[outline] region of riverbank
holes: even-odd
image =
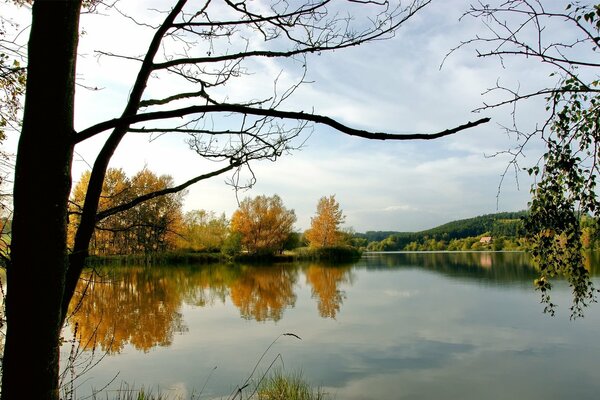
[[[233,256],[229,256],[219,252],[171,252],[144,254],[100,256],[90,256],[87,261],[89,266],[156,265],[163,265],[229,263],[273,263],[303,261],[338,262],[352,261],[361,258],[362,251],[354,247],[346,246],[315,248],[304,247],[276,254],[251,254],[243,253]]]

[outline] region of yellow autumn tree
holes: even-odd
[[[343,234],[339,228],[345,218],[339,204],[335,199],[335,195],[325,196],[320,198],[317,205],[317,211],[315,216],[311,218],[311,227],[305,234],[305,238],[309,241],[309,246],[315,248],[330,247],[338,245],[342,242]]]
[[[126,207],[136,198],[149,193],[160,191],[172,186],[173,180],[169,175],[158,176],[151,171],[145,168],[129,179],[122,169],[107,169],[98,208],[99,214],[108,213],[97,221],[95,231],[90,243],[90,253],[99,255],[147,253],[167,250],[173,248],[177,236],[174,232],[178,230],[182,220],[181,209],[184,192],[157,197],[131,207]],[[73,244],[73,238],[80,220],[79,216],[83,206],[91,172],[85,172],[73,190],[70,203],[69,233],[69,243]],[[124,207],[123,211],[116,213],[109,212],[119,207]]]
[[[111,168],[107,170],[98,207],[101,212],[119,205],[125,203],[130,196],[129,193],[130,181],[123,169]],[[116,216],[110,216],[98,223],[90,244],[90,254],[97,254],[109,252],[109,243],[114,242],[112,239],[114,232],[124,229],[124,220]],[[68,243],[72,246],[75,234],[80,221],[80,214],[82,210],[90,177],[90,171],[85,171],[71,193],[69,210]],[[107,229],[102,228],[111,227],[112,232]]]
[[[293,225],[296,221],[296,216],[294,210],[287,210],[283,205],[281,198],[277,195],[269,197],[263,195],[253,198],[255,199],[247,198],[242,201],[238,210],[236,210],[232,216],[231,223],[231,228],[232,232],[241,234],[241,245],[251,254],[270,254],[282,250],[286,241],[293,231]]]

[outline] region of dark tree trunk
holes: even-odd
[[[44,1],[38,0],[33,3],[31,32],[28,50],[28,78],[22,130],[19,142],[15,174],[13,228],[11,250],[11,261],[7,268],[7,291],[6,308],[7,330],[2,370],[2,399],[58,399],[59,341],[63,318],[61,314],[65,276],[68,265],[66,241],[67,205],[71,184],[71,164],[73,152],[73,113],[76,53],[81,0]]]

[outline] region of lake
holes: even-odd
[[[299,374],[337,399],[598,399],[600,395],[600,304],[591,305],[583,319],[569,320],[570,292],[565,282],[556,282],[551,297],[559,305],[556,317],[544,314],[539,293],[532,288],[536,273],[523,253],[368,253],[355,263],[335,266],[307,263],[255,266],[208,265],[204,266],[130,267],[99,269],[94,276],[88,274],[87,294],[66,328],[65,339],[74,331],[83,339],[76,350],[69,341],[63,347],[63,364],[73,349],[81,352],[75,357],[76,373],[86,372],[73,383],[78,399],[108,385],[100,397],[111,396],[125,381],[132,387],[202,399],[225,398],[243,384],[256,366],[255,381],[273,362],[273,367]],[[598,288],[600,257],[594,253],[588,260]]]

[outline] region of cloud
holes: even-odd
[[[439,68],[446,54],[464,40],[472,37],[483,28],[476,19],[458,20],[467,5],[450,1],[426,7],[399,30],[395,38],[339,51],[308,56],[308,84],[303,85],[282,105],[282,109],[326,114],[355,128],[394,133],[435,132],[486,116],[492,117],[492,123],[436,141],[408,142],[371,141],[341,134],[328,127],[316,125],[301,137],[307,140],[303,148],[279,159],[276,163],[262,162],[251,165],[259,182],[240,197],[279,193],[287,207],[296,209],[299,230],[307,228],[319,197],[335,193],[347,217],[346,224],[357,230],[423,230],[454,219],[503,210],[525,209],[528,198],[529,178],[517,171],[520,187],[516,185],[512,174],[505,179],[497,208],[498,187],[510,157],[486,157],[518,145],[515,138],[505,134],[500,125],[512,124],[511,109],[497,109],[473,115],[470,111],[498,97],[493,94],[482,97],[484,91],[495,84],[497,78],[525,89],[546,84],[548,77],[544,69],[526,68],[522,62],[511,61],[511,68],[504,69],[494,60],[478,59],[472,49],[465,48],[450,55]],[[108,57],[96,58],[93,51],[99,49],[127,55],[139,55],[153,32],[123,17],[85,14],[82,18],[82,26],[86,33],[81,37],[78,75],[81,83],[102,88],[99,92],[77,88],[76,125],[78,129],[121,114],[139,63]],[[202,160],[187,148],[181,136],[161,138],[152,142],[144,135],[128,135],[113,157],[111,166],[124,168],[131,175],[145,166],[158,173],[172,175],[177,183],[216,168],[216,164]],[[273,95],[275,78],[281,91],[301,78],[302,64],[295,61],[257,58],[245,63],[251,74],[230,80],[221,95],[234,99],[255,99]],[[220,176],[191,187],[185,201],[185,209],[202,208],[231,215],[237,206],[235,192],[223,182],[227,176]],[[74,162],[74,179],[92,164],[105,136],[101,135],[76,147],[83,161]],[[158,97],[180,90],[190,90],[185,82],[161,76],[150,83],[148,96]],[[123,3],[123,10],[153,23],[162,16],[147,9],[165,7],[161,2]],[[534,102],[523,105],[518,115],[520,126],[532,126],[544,116],[543,104]],[[524,163],[535,162],[540,146],[534,142]],[[204,51],[201,45],[194,52]]]
[[[384,208],[383,211],[415,211],[419,209],[408,205],[392,205],[394,206],[389,206]]]

